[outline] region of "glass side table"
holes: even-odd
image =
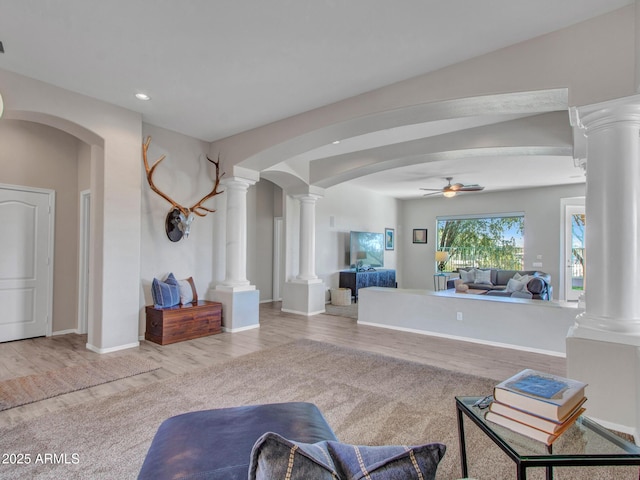
[[[582,466],[640,465],[640,447],[624,440],[583,415],[550,446],[485,420],[486,408],[482,409],[473,405],[485,397],[456,397],[457,416],[462,470],[462,477],[468,476],[464,426],[464,417],[468,418],[517,464],[517,480],[526,480],[526,469],[532,467],[546,467],[546,480],[553,480],[553,467]]]

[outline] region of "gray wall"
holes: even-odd
[[[433,289],[433,275],[435,271],[436,227],[438,216],[489,214],[513,212],[525,212],[525,228],[524,257],[525,269],[534,269],[532,262],[542,262],[544,267],[534,267],[551,275],[554,292],[554,298],[558,298],[559,288],[561,249],[562,210],[561,199],[584,196],[585,192],[584,184],[488,193],[480,193],[463,195],[449,199],[442,198],[403,201],[403,217],[402,221],[404,226],[402,266],[400,274],[404,288]],[[413,228],[429,228],[427,245],[413,244],[411,234]],[[538,261],[538,255],[543,257]]]
[[[78,284],[78,247],[79,229],[78,225],[79,191],[78,184],[87,185],[89,162],[85,160],[81,171],[85,173],[79,176],[78,159],[87,146],[70,135],[51,127],[31,122],[3,119],[0,124],[0,183],[49,189],[54,190],[56,195],[53,297],[53,316],[52,329],[54,333],[77,328]]]

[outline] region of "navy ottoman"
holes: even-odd
[[[247,480],[251,450],[256,441],[266,432],[275,432],[290,440],[307,443],[313,443],[325,440],[338,440],[317,407],[309,402],[285,403],[238,407],[192,412],[169,418],[161,424],[152,442],[139,474],[139,479],[182,479]]]

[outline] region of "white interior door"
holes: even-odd
[[[579,297],[584,291],[586,284],[585,257],[586,253],[584,238],[586,224],[585,209],[584,205],[569,205],[566,207],[565,222],[565,253],[566,265],[565,284],[566,300],[571,301],[577,301]]]
[[[0,303],[2,307],[0,315],[0,341],[5,341],[42,336],[50,332],[48,328],[52,305],[51,297],[52,269],[53,222],[52,217],[54,193],[48,191],[0,185],[0,217],[3,221],[3,226],[0,236]]]

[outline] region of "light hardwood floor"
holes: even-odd
[[[323,314],[309,317],[281,312],[279,301],[260,305],[260,328],[236,333],[226,333],[165,346],[143,341],[139,347],[103,355],[93,353],[85,348],[86,336],[73,334],[4,343],[0,344],[0,380],[38,373],[111,356],[137,354],[157,362],[161,368],[155,371],[64,395],[32,404],[0,412],[0,426],[7,426],[49,412],[155,382],[199,368],[213,365],[246,354],[291,342],[303,338],[349,347],[436,366],[447,369],[501,380],[525,368],[531,368],[561,375],[566,375],[566,360],[562,358],[392,330],[358,324],[354,319]]]

